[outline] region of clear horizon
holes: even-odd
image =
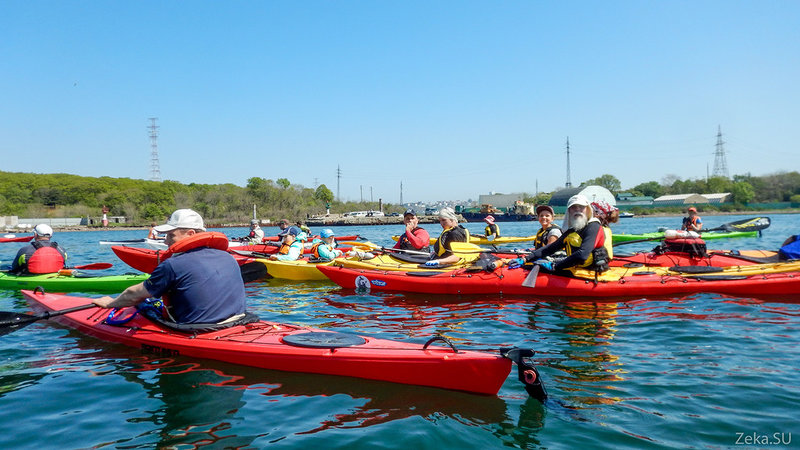
[[[157,117],[160,178],[187,183],[246,185],[247,178],[284,179],[311,188],[324,184],[345,202],[371,198],[399,204],[401,182],[404,202],[478,198],[480,194],[550,192],[566,184],[566,139],[569,143],[572,185],[610,173],[626,188],[674,175],[684,180],[704,178],[713,171],[717,129],[721,126],[729,174],[763,175],[800,168],[796,122],[800,93],[794,86],[800,77],[800,3],[729,1],[646,3],[628,1],[560,3],[406,2],[401,4],[358,1],[322,3],[205,2],[191,5],[150,1],[97,3],[11,0],[3,5],[0,55],[5,64],[0,125],[4,171],[151,179],[150,117]],[[337,166],[342,174],[337,190]]]

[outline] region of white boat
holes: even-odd
[[[156,240],[143,238],[144,239],[124,240],[115,240],[113,241],[109,240],[99,241],[100,245],[113,245],[131,247],[144,247],[149,248],[155,250],[164,250],[168,248],[163,239]]]
[[[386,215],[380,211],[368,210],[370,211],[355,211],[342,214],[345,217],[383,217]]]
[[[629,218],[634,217],[634,213],[628,212],[624,212],[622,211],[619,213],[619,217],[622,218]]]

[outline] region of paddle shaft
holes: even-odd
[[[61,310],[47,312],[38,315],[11,313],[13,312],[0,312],[0,335],[4,335],[17,330],[37,321],[49,319],[58,316],[96,307],[96,304],[88,304]]]

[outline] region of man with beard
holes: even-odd
[[[594,269],[602,271],[607,269],[608,262],[611,258],[611,244],[610,239],[606,239],[606,235],[599,220],[594,217],[590,203],[585,196],[579,194],[569,198],[564,226],[567,230],[555,241],[550,244],[540,248],[523,258],[517,258],[509,261],[508,266],[511,270],[531,261],[547,270],[561,270],[576,267]],[[546,259],[542,259],[560,250],[564,250],[568,256],[555,262]]]

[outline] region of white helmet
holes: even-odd
[[[36,236],[52,236],[53,232],[53,230],[49,225],[45,224],[38,224],[38,225],[34,227],[33,231]]]

